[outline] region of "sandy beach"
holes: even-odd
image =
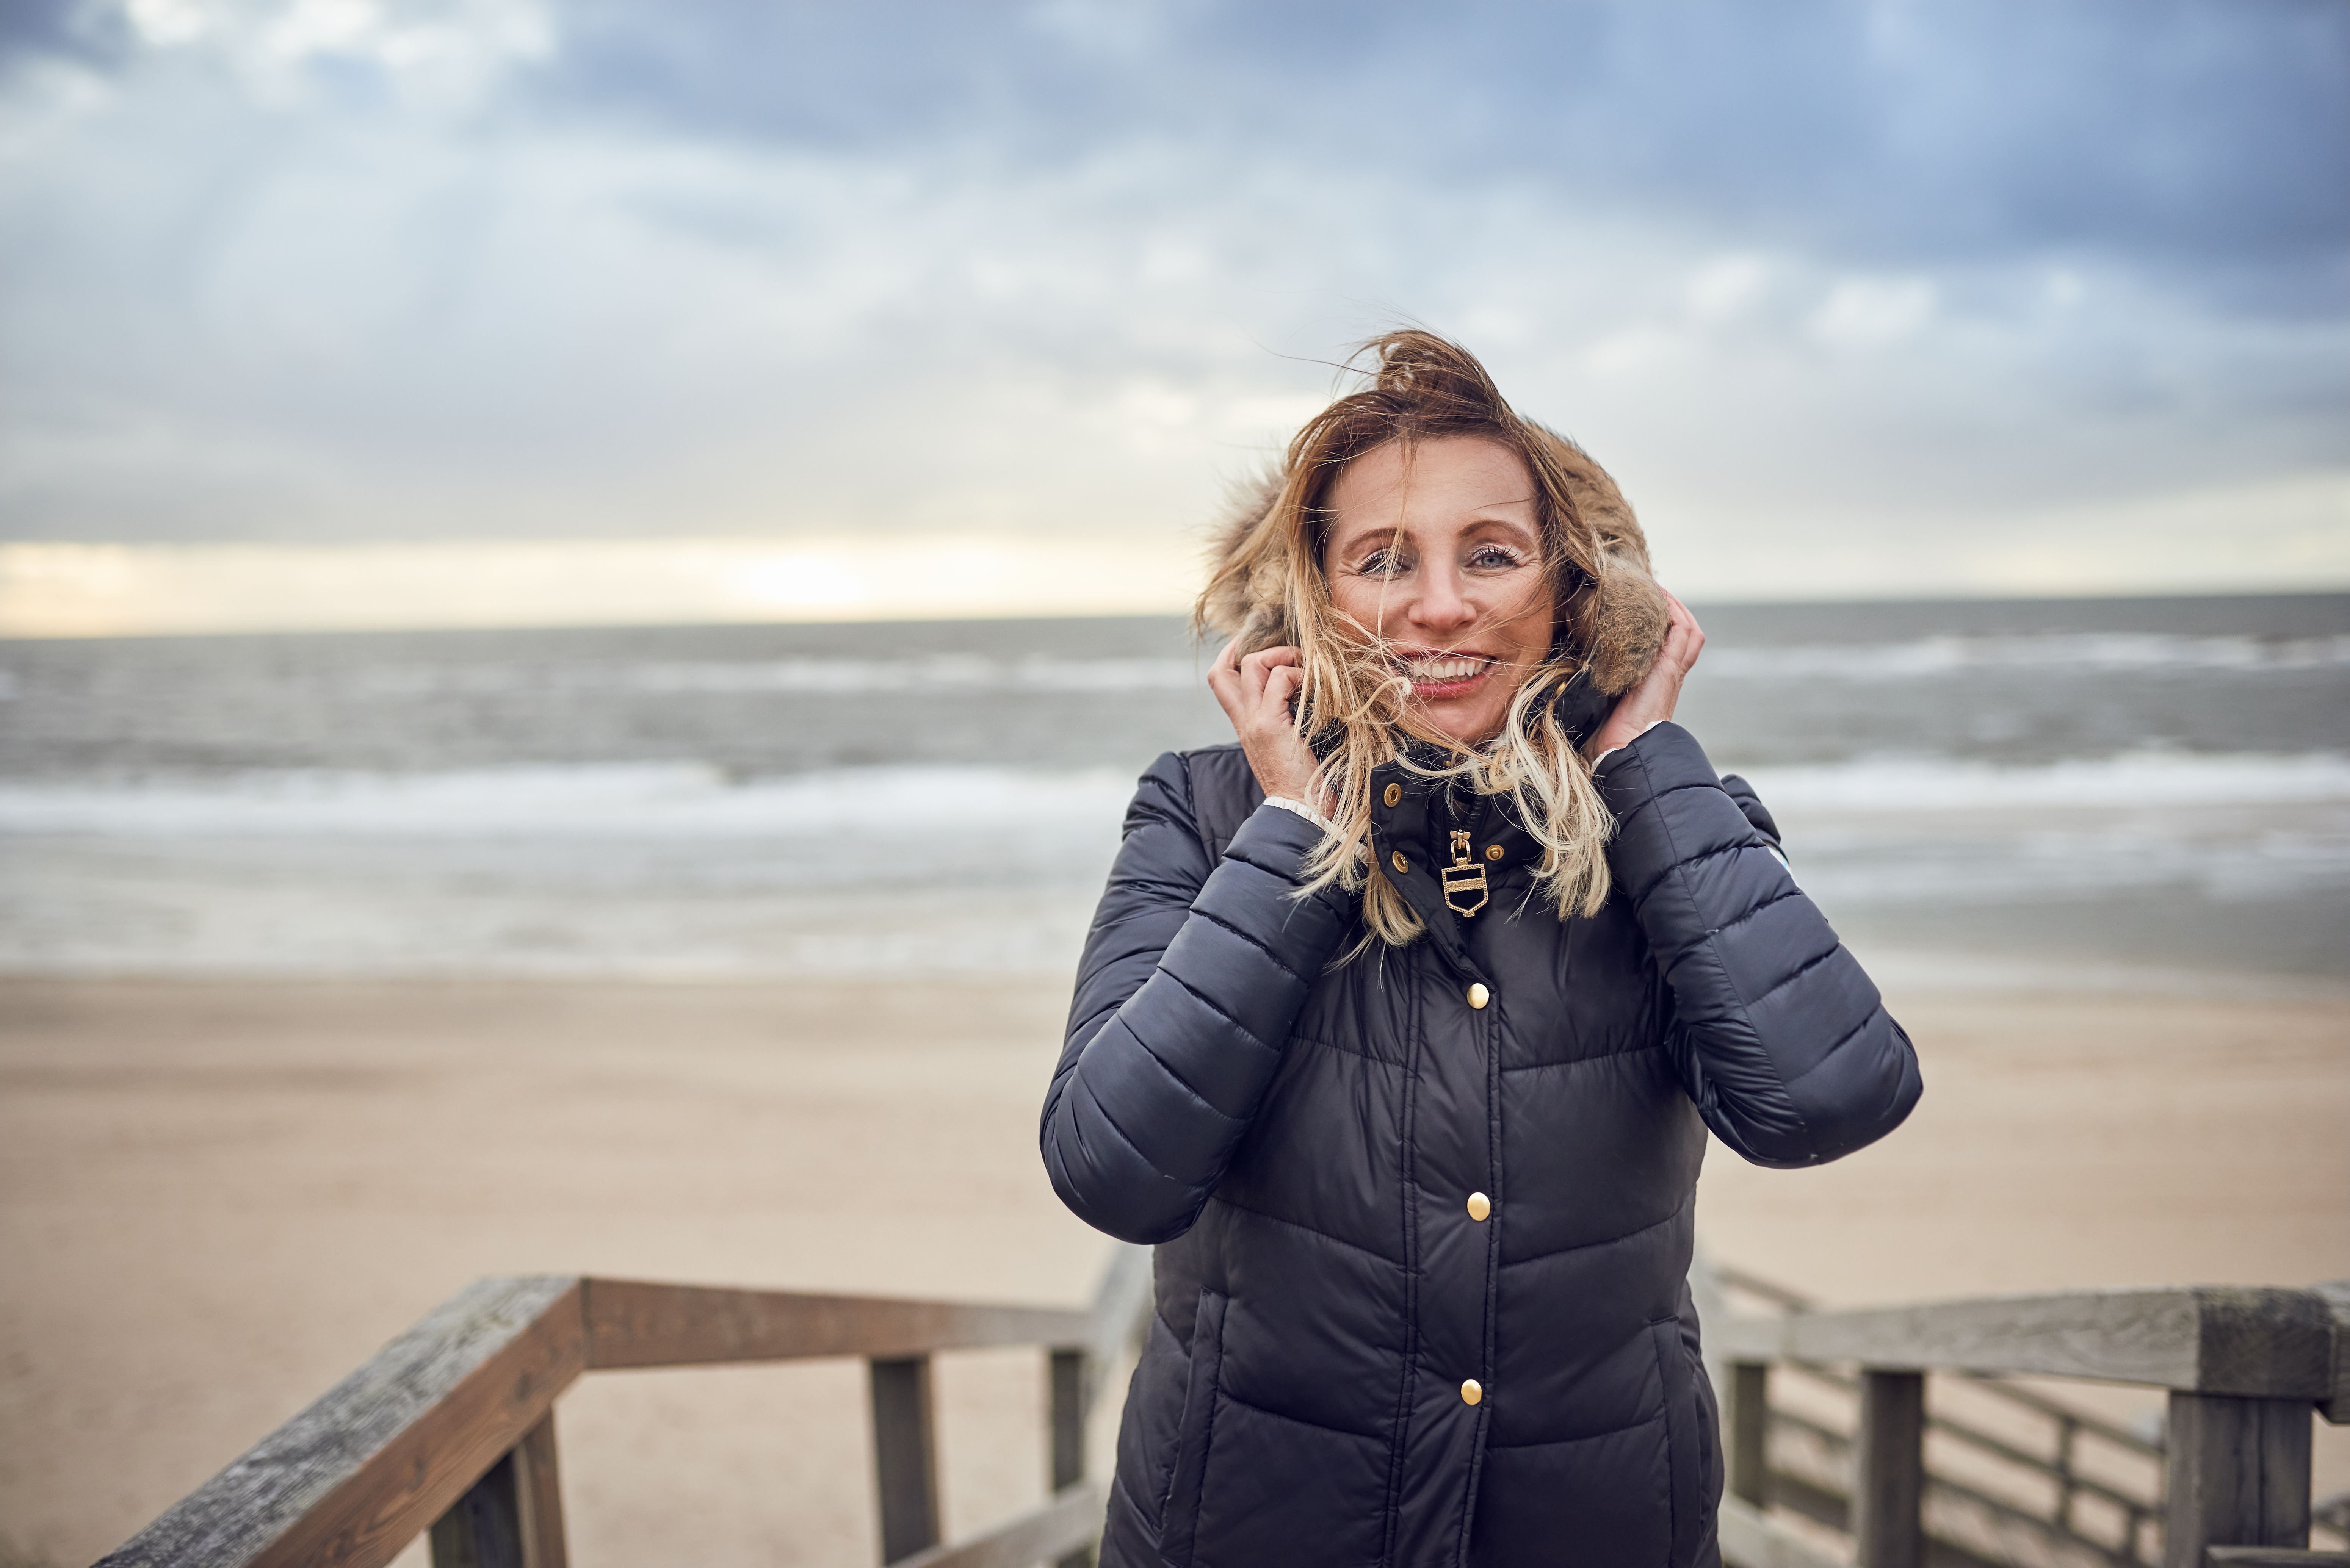
[[[1058,1303],[1087,1296],[1107,1245],[1059,1210],[1035,1156],[1035,1115],[1066,996],[1055,978],[722,985],[9,980],[0,984],[0,1563],[81,1563],[108,1550],[473,1276],[539,1271]],[[1716,1149],[1702,1188],[1701,1229],[1717,1256],[1839,1303],[2029,1288],[2199,1281],[2301,1284],[2350,1270],[2350,999],[1911,991],[1893,1000],[1921,1046],[1929,1092],[1913,1121],[1887,1143],[1820,1172],[1762,1173]],[[873,1560],[860,1367],[829,1365],[597,1376],[566,1396],[559,1417],[575,1561],[586,1568],[648,1562],[848,1563]],[[944,1358],[942,1464],[950,1533],[972,1529],[1039,1494],[1043,1481],[1036,1357],[1018,1352]],[[2350,1485],[2350,1432],[2320,1428],[2319,1495]]]

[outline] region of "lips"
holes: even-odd
[[[1396,662],[1411,682],[1416,693],[1424,697],[1450,696],[1475,683],[1492,669],[1492,661],[1486,657],[1455,652],[1438,654],[1398,656]]]

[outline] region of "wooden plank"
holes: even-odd
[[[1086,1351],[1057,1350],[1047,1353],[1048,1469],[1050,1490],[1056,1495],[1083,1480],[1086,1465],[1086,1425],[1089,1355]],[[1089,1545],[1055,1560],[1054,1568],[1092,1568],[1093,1552]]]
[[[1091,1369],[1085,1397],[1088,1410],[1129,1350],[1139,1348],[1153,1309],[1152,1250],[1139,1245],[1116,1243],[1092,1306],[1092,1328],[1086,1341]]]
[[[588,1365],[593,1368],[641,1367],[841,1356],[893,1359],[943,1350],[1024,1344],[1072,1346],[1087,1344],[1093,1325],[1088,1313],[1066,1310],[714,1288],[589,1278],[582,1282],[588,1338]]]
[[[1729,1493],[1760,1509],[1769,1504],[1767,1456],[1769,1364],[1742,1361],[1731,1364],[1728,1417],[1725,1421]]]
[[[1924,1490],[1925,1379],[1921,1373],[1869,1368],[1862,1375],[1852,1515],[1856,1558],[1861,1568],[1925,1568],[1925,1539],[1922,1518]]]
[[[2333,1316],[2325,1301],[2314,1292],[2203,1287],[1998,1297],[1848,1312],[1807,1312],[1777,1318],[1732,1318],[1721,1327],[1718,1347],[1732,1360],[1856,1362],[1888,1368],[1948,1368],[1985,1373],[2069,1376],[2241,1397],[2327,1398],[2334,1386]]]
[[[567,1568],[567,1542],[560,1495],[559,1472],[555,1438],[555,1415],[551,1408],[530,1430],[514,1451],[517,1469],[516,1487],[521,1518],[525,1568]]]
[[[525,1568],[521,1503],[517,1494],[517,1460],[509,1451],[432,1524],[429,1534],[432,1568]]]
[[[892,1564],[938,1542],[940,1520],[931,1361],[927,1355],[871,1361],[869,1370],[882,1562]]]
[[[2319,1411],[2330,1424],[2350,1424],[2350,1278],[2325,1282],[2313,1287],[2313,1293],[2326,1303],[2333,1329],[2332,1379],[2329,1392]]]
[[[2210,1568],[2350,1568],[2350,1552],[2312,1551],[2251,1546],[2216,1546],[2208,1548],[2205,1560]]]
[[[431,1526],[430,1543],[432,1568],[566,1568],[567,1561],[554,1442],[554,1415],[550,1409],[507,1455],[503,1457]]]
[[[568,1276],[477,1281],[384,1347],[375,1357],[106,1558],[100,1568],[276,1568],[296,1563],[378,1568],[432,1524],[532,1428],[587,1364],[577,1280]]]
[[[2251,1399],[2175,1393],[2169,1398],[2166,1472],[2165,1568],[2203,1568],[2207,1546],[2307,1547],[2311,1506],[2312,1412],[2307,1399]]]
[[[1771,1520],[1752,1504],[1735,1495],[1722,1498],[1718,1517],[1719,1544],[1726,1568],[1855,1568],[1850,1560],[1829,1553],[1787,1528]]]
[[[1030,1568],[1038,1562],[1059,1558],[1076,1549],[1089,1548],[1099,1540],[1105,1509],[1105,1495],[1088,1482],[1062,1490],[1048,1503],[971,1541],[931,1548],[895,1564],[891,1568]],[[1788,1563],[1783,1568],[1816,1568],[1812,1564]]]

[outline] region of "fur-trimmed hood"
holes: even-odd
[[[1665,637],[1669,608],[1651,573],[1644,532],[1614,480],[1579,447],[1555,432],[1535,426],[1535,435],[1548,442],[1581,519],[1598,539],[1601,564],[1593,585],[1570,597],[1563,619],[1572,657],[1589,669],[1591,687],[1612,698],[1635,685],[1652,666]],[[1286,625],[1286,566],[1269,563],[1246,575],[1221,576],[1219,569],[1234,561],[1281,495],[1288,479],[1285,468],[1274,465],[1234,483],[1211,528],[1207,558],[1213,587],[1201,603],[1201,625],[1219,636],[1243,638],[1243,651],[1295,640]]]

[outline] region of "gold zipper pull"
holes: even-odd
[[[1441,870],[1441,880],[1447,907],[1460,916],[1473,916],[1484,908],[1489,898],[1486,867],[1471,858],[1471,835],[1466,829],[1451,829],[1451,845],[1454,863]],[[1473,893],[1475,901],[1465,906],[1456,900],[1456,895],[1463,898]]]

